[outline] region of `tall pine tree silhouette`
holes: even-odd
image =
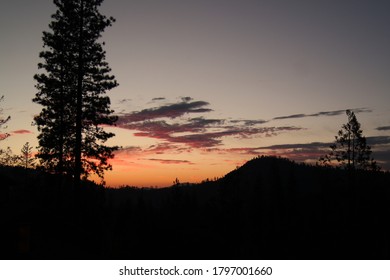
[[[331,164],[332,162],[336,162],[341,166],[348,170],[354,170],[358,169],[363,170],[378,170],[380,169],[371,156],[371,147],[366,143],[366,139],[362,133],[361,126],[356,117],[353,111],[347,109],[346,113],[348,118],[348,122],[342,126],[342,128],[335,137],[335,143],[330,146],[331,150],[329,153],[319,159],[320,164],[325,165]]]
[[[44,50],[39,54],[44,62],[38,64],[38,68],[45,70],[34,76],[37,83],[36,87],[38,91],[33,101],[43,106],[42,112],[34,118],[40,133],[38,137],[40,147],[38,153],[42,165],[51,171],[63,174],[73,174],[76,187],[80,185],[81,176],[87,177],[90,173],[94,173],[103,178],[105,170],[111,169],[108,159],[113,158],[113,152],[118,148],[106,146],[105,142],[115,135],[104,131],[102,125],[113,125],[117,119],[110,107],[110,99],[105,93],[118,85],[105,59],[104,42],[99,42],[102,32],[115,21],[112,17],[108,18],[100,13],[98,9],[104,0],[54,0],[57,10],[49,26],[52,31],[43,33]]]

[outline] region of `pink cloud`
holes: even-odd
[[[8,136],[9,138],[9,134],[5,133],[0,133],[0,140],[3,140],[7,138]]]
[[[194,148],[206,148],[215,147],[221,145],[223,137],[227,137],[250,138],[256,135],[262,135],[267,137],[276,135],[282,132],[301,130],[302,128],[292,126],[276,127],[253,127],[244,125],[228,126],[224,126],[222,120],[214,119],[194,118],[182,123],[169,123],[165,121],[152,121],[138,122],[118,125],[119,127],[131,130],[135,130],[134,136],[152,138],[166,141],[173,144],[184,144],[189,147]],[[210,131],[210,129],[217,130],[219,131]],[[181,135],[176,135],[180,133]]]
[[[23,134],[21,135],[26,134],[33,134],[33,133],[32,131],[21,129],[23,130],[16,130],[11,132],[11,134]]]
[[[292,126],[285,126],[281,127],[273,126],[264,127],[263,125],[269,121],[259,119],[253,120],[210,119],[203,116],[190,118],[185,120],[179,117],[189,114],[198,113],[207,113],[213,110],[206,107],[210,103],[203,101],[194,101],[189,97],[185,97],[179,102],[120,115],[118,120],[116,126],[123,129],[132,130],[135,137],[146,137],[156,139],[172,145],[178,145],[182,148],[184,145],[188,149],[204,149],[216,147],[223,145],[223,137],[232,137],[246,139],[262,136],[267,137],[274,136],[284,132],[302,130],[303,128]],[[167,150],[157,150],[156,153],[163,153]],[[163,148],[160,145],[159,149]],[[172,119],[179,119],[175,121]],[[169,150],[172,150],[170,146]]]
[[[153,159],[147,159],[150,161],[154,161],[164,164],[187,164],[192,165],[193,163],[187,160],[179,160],[163,159],[157,159],[151,158]]]

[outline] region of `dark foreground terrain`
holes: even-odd
[[[195,185],[183,184],[164,189],[138,189],[134,188],[108,189],[86,182],[80,190],[74,190],[69,179],[28,170],[2,167],[0,171],[0,258],[5,259],[390,259],[390,231],[388,226],[390,215],[390,173],[353,172],[302,165],[283,159],[265,157],[255,159],[218,180]]]

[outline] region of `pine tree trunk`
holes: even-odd
[[[350,127],[348,130],[348,152],[347,150],[348,158],[348,169],[352,168],[351,167],[351,136]]]
[[[353,136],[352,141],[352,169],[355,169],[355,164],[356,166],[355,159],[355,136]]]
[[[62,175],[64,172],[64,166],[63,161],[64,155],[63,157],[64,151],[63,153],[64,147],[64,113],[65,115],[64,109],[65,105],[64,98],[65,98],[64,85],[65,81],[64,80],[64,70],[62,66],[61,67],[61,81],[60,102],[60,121],[59,150],[59,160],[57,169],[57,173]],[[62,55],[63,57],[63,52]]]
[[[79,31],[79,41],[78,76],[77,92],[76,111],[76,132],[75,155],[75,166],[74,183],[76,189],[80,187],[81,179],[82,167],[81,156],[82,150],[81,152],[82,140],[82,119],[83,85],[83,77],[84,73],[83,64],[83,29],[84,21],[83,17],[84,7],[84,0],[81,0],[80,22]]]

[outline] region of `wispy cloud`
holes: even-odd
[[[299,161],[303,161],[309,159],[318,159],[319,156],[324,154],[331,144],[332,143],[315,142],[310,143],[286,144],[255,147],[246,147],[223,149],[215,149],[214,152],[229,153],[241,154],[256,155],[273,155],[284,156],[289,155],[289,158],[294,159]]]
[[[127,103],[131,101],[131,99],[121,99],[120,101],[119,99],[119,104],[123,104]]]
[[[146,153],[153,154],[161,155],[162,154],[168,154],[180,153],[186,150],[179,146],[171,143],[157,143],[159,144],[149,146],[144,150]]]
[[[292,150],[303,149],[317,150],[319,149],[328,148],[331,144],[332,143],[316,142],[312,142],[310,143],[306,143],[288,144],[284,144],[274,145],[256,148],[259,149],[264,149],[277,150],[294,149]]]
[[[27,130],[21,129],[23,130],[18,130],[12,131],[9,133],[13,135],[18,134],[33,134],[33,132],[29,130]]]
[[[2,140],[6,139],[9,135],[10,134],[4,133],[0,133],[0,140]]]
[[[335,116],[345,114],[346,110],[324,111],[309,114],[303,113],[276,117],[270,120],[258,119],[224,119],[208,118],[204,116],[214,110],[209,108],[209,103],[205,101],[197,101],[190,97],[183,97],[175,103],[164,104],[161,106],[145,109],[120,115],[117,124],[118,127],[134,131],[133,135],[137,137],[146,137],[160,140],[158,144],[154,147],[150,147],[142,152],[152,151],[156,154],[161,153],[171,153],[174,151],[182,151],[186,149],[199,149],[208,150],[220,148],[223,150],[224,138],[229,137],[244,139],[259,137],[269,137],[288,132],[303,130],[304,128],[291,125],[283,126],[264,126],[274,120],[305,118],[306,117],[324,117]],[[311,155],[318,155],[328,143],[310,143],[290,146],[286,145],[272,146],[255,148],[240,148],[241,150],[229,151],[234,152],[253,154],[257,154],[262,151],[283,151],[297,155],[308,157]],[[367,112],[371,112],[371,110],[366,108],[357,108],[352,110],[356,113]],[[165,101],[165,97],[157,97],[151,101]],[[185,114],[190,116],[186,119],[182,118]],[[191,117],[195,114],[202,114],[197,117]]]
[[[148,147],[143,148],[139,146],[135,146],[121,147],[117,152],[116,150],[115,154],[125,155],[124,156],[136,158],[142,156],[151,155],[174,154],[178,154],[184,152],[189,152],[192,150],[187,149],[175,144],[171,143],[157,143],[159,144],[152,145]]]
[[[366,137],[367,143],[372,146],[379,145],[385,145],[390,144],[390,136],[373,136],[369,137]]]
[[[308,143],[286,144],[274,145],[256,148],[256,150],[290,150],[309,151],[313,152],[314,151],[325,151],[330,149],[330,145],[334,143],[332,142],[310,142],[312,143]],[[377,147],[381,145],[389,145],[390,143],[390,136],[372,136],[370,137],[366,137],[367,143],[373,148]]]
[[[247,147],[228,149],[221,149],[216,151],[227,153],[235,153],[253,155],[269,155],[286,157],[299,162],[308,162],[312,163],[317,162],[320,157],[330,152],[330,145],[333,143],[327,142],[312,142],[310,143],[282,144],[258,147]],[[379,161],[384,169],[389,170],[390,168],[390,151],[389,147],[390,143],[390,136],[374,136],[372,137],[367,137],[367,142],[372,148],[374,158]]]
[[[193,100],[195,100],[191,97],[187,97],[189,96],[185,97],[181,97],[181,100],[184,102],[189,102]]]
[[[207,118],[203,115],[196,117],[182,118],[186,114],[190,115],[202,113],[204,114],[213,111],[209,107],[209,103],[205,101],[198,101],[194,100],[190,97],[182,97],[180,101],[173,103],[120,115],[116,125],[121,128],[134,131],[134,136],[139,137],[146,137],[160,140],[171,145],[175,145],[181,147],[204,149],[222,145],[224,137],[246,138],[259,137],[270,137],[284,132],[301,130],[303,128],[292,126],[262,126],[269,121],[259,119],[251,120],[247,119],[241,120],[227,120],[212,118]],[[164,100],[162,96],[154,100]],[[162,152],[160,147],[155,147],[160,150],[155,152]]]
[[[137,146],[129,146],[125,147],[122,147],[117,151],[114,153],[120,153],[122,154],[133,155],[144,151],[143,150],[141,147]]]
[[[151,108],[138,111],[127,114],[120,115],[117,124],[119,125],[136,122],[153,120],[163,118],[168,118],[172,119],[183,116],[183,115],[193,113],[202,113],[211,112],[211,109],[205,107],[209,105],[209,103],[204,101],[196,101],[190,102],[186,100],[181,102],[172,104],[165,105],[158,107]]]
[[[264,124],[270,121],[262,120],[230,120],[230,122],[234,124],[241,123],[245,125],[246,126],[252,126],[262,124]]]
[[[305,114],[293,114],[295,115],[291,115],[285,116],[276,117],[272,120],[290,119],[299,118],[303,118],[309,116]]]
[[[254,127],[243,125],[237,125],[234,127],[228,125],[224,126],[224,121],[217,119],[193,118],[183,122],[169,123],[165,121],[150,121],[130,123],[118,126],[120,127],[137,131],[133,135],[140,137],[147,137],[166,141],[170,143],[183,144],[193,148],[204,148],[218,146],[222,144],[222,137],[228,137],[249,138],[256,135],[260,136],[261,135],[267,137],[276,135],[283,132],[301,130],[302,128],[293,126],[273,127]]]
[[[316,162],[320,157],[329,152],[329,146],[333,143],[319,142],[273,145],[256,147],[239,147],[231,148],[224,146],[225,138],[249,139],[275,136],[283,133],[287,133],[306,129],[292,125],[281,126],[269,125],[272,121],[304,118],[309,117],[326,117],[337,116],[345,114],[346,110],[323,111],[309,114],[305,113],[281,116],[266,120],[260,118],[256,119],[231,119],[208,118],[207,116],[212,110],[209,103],[205,101],[197,101],[189,97],[183,97],[175,103],[166,103],[166,98],[158,97],[151,100],[156,102],[163,101],[163,105],[138,111],[123,114],[119,115],[118,127],[132,131],[133,135],[137,137],[145,137],[158,140],[155,145],[144,147],[131,146],[123,148],[116,153],[125,156],[127,161],[131,160],[152,161],[164,164],[192,164],[189,160],[171,159],[172,155],[192,152],[197,149],[202,152],[231,155],[233,154],[245,156],[266,155],[272,155],[286,157],[301,162]],[[384,167],[390,164],[389,150],[390,136],[367,137],[367,141]],[[371,112],[371,110],[366,108],[351,109],[356,113]],[[390,130],[390,126],[381,126],[376,129],[382,131]],[[169,159],[161,159],[154,157],[158,155],[168,155]]]
[[[371,137],[367,137],[367,142],[372,148],[373,152],[373,156],[384,170],[386,170],[390,171],[390,136],[375,136]]]
[[[273,120],[293,119],[309,117],[313,117],[332,116],[336,116],[340,115],[345,114],[345,113],[347,109],[343,110],[327,111],[326,111],[314,113],[312,114],[304,114],[304,113],[289,115],[285,116],[281,116],[273,118]],[[367,108],[358,108],[354,109],[349,109],[355,113],[362,113],[367,112],[371,112],[373,111]]]
[[[164,164],[186,164],[193,165],[194,163],[190,162],[192,161],[184,160],[178,160],[166,159],[162,159],[150,158],[152,159],[148,159],[146,160],[158,162]]]
[[[383,126],[375,128],[380,131],[385,131],[390,130],[390,126]]]

